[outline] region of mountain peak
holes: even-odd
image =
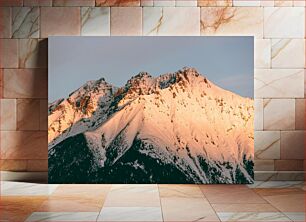
[[[139,79],[148,78],[152,78],[152,77],[148,72],[142,71],[140,72],[135,76],[131,78],[134,79]]]
[[[146,91],[150,88],[154,81],[154,77],[152,77],[149,73],[145,72],[139,72],[137,75],[128,80],[126,85],[125,86],[125,87],[129,92],[134,94],[135,92]]]
[[[188,76],[195,77],[199,77],[200,75],[200,74],[195,68],[191,67],[183,67],[183,68],[177,71],[176,73],[179,74],[183,74],[185,78]]]
[[[194,74],[199,72],[194,68],[192,67],[188,67],[186,66],[179,70],[180,71],[185,72],[190,74]]]

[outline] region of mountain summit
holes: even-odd
[[[123,87],[117,88],[101,79],[96,81],[90,81],[77,90],[70,94],[68,98],[56,101],[49,106],[49,182],[60,183],[70,182],[79,183],[89,182],[96,183],[249,183],[253,181],[253,128],[254,108],[252,99],[245,98],[217,86],[192,68],[186,67],[174,73],[168,73],[155,78],[143,71],[129,80]]]

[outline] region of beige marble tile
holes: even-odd
[[[206,7],[211,6],[209,7],[218,6],[222,6],[226,7],[227,6],[231,6],[233,5],[233,1],[231,0],[198,0],[198,6]]]
[[[254,130],[263,130],[263,99],[254,99],[254,108],[255,112],[254,121]]]
[[[99,212],[34,212],[27,218],[26,222],[33,221],[47,221],[51,222],[66,221],[74,221],[91,222],[96,221],[97,218],[99,214]]]
[[[267,38],[304,38],[305,26],[305,9],[298,7],[264,7],[264,37]]]
[[[278,171],[303,171],[304,169],[304,161],[302,160],[275,160],[275,170]]]
[[[306,2],[303,0],[293,0],[293,6],[298,7],[305,7],[306,6]]]
[[[261,5],[261,1],[259,0],[233,0],[233,6],[242,6],[249,7],[254,6],[259,7]]]
[[[39,207],[39,205],[48,197],[34,197],[36,198],[31,197],[17,196],[19,197],[13,196],[15,197],[9,196],[1,196],[0,203],[0,212],[1,210],[0,219],[2,221],[25,221],[29,215]]]
[[[175,6],[175,4],[176,0],[153,0],[153,3],[154,7],[171,7]]]
[[[280,132],[278,131],[255,131],[254,134],[254,153],[255,159],[280,159]]]
[[[110,35],[110,8],[108,7],[82,7],[81,10],[81,35],[84,36],[105,36]]]
[[[255,90],[254,89],[255,98],[304,98],[304,82],[303,84],[304,76],[304,69],[256,69],[255,72],[254,82],[254,86]]]
[[[141,6],[145,7],[149,6],[153,6],[154,2],[154,0],[141,0],[140,5],[141,3]]]
[[[39,27],[40,15],[39,8],[37,7],[13,7],[12,12],[12,37],[15,38],[38,38],[39,36]]]
[[[271,66],[271,40],[269,39],[257,39],[256,38],[254,47],[255,55],[254,54],[255,61],[255,65],[254,63],[255,68],[270,68]]]
[[[23,4],[23,0],[0,0],[0,7],[15,6],[22,6]]]
[[[9,180],[13,180],[13,178],[9,179],[9,177],[8,172],[1,172],[1,176],[6,176],[1,178],[4,178],[2,179],[8,178],[8,180],[5,180],[1,181],[1,193],[2,197],[5,196],[10,196],[21,197],[19,196],[29,197],[35,199],[40,197],[41,196],[47,196],[51,195],[58,186],[57,184],[49,184],[29,182],[11,181]],[[26,175],[25,179],[31,177],[32,179],[36,178],[37,179],[38,177],[34,175],[36,174],[23,172],[24,173],[17,173],[13,175]]]
[[[167,198],[161,198],[161,202],[163,214],[164,221],[191,221],[219,221],[219,220],[213,209],[207,200],[203,198],[188,198],[171,197]]]
[[[47,38],[48,36],[61,35],[63,36],[68,35],[80,35],[80,8],[76,7],[42,7],[41,10],[41,37],[43,38]]]
[[[304,98],[306,98],[306,69],[304,69]]]
[[[8,160],[2,159],[4,160],[0,160],[0,168],[2,171],[6,171],[23,172],[27,170],[27,160]]]
[[[305,131],[282,131],[281,134],[281,159],[304,159],[305,139]]]
[[[27,171],[32,172],[44,172],[48,171],[48,160],[27,160]]]
[[[306,103],[305,99],[296,99],[295,102],[295,129],[298,130],[304,130],[305,128],[305,103]]]
[[[159,194],[161,198],[179,197],[184,198],[204,198],[204,196],[202,192],[198,186],[196,185],[192,185],[186,184],[182,185],[176,184],[161,184],[163,185],[158,185],[159,189]]]
[[[48,52],[48,48],[47,41],[46,39],[42,40],[36,39],[20,39],[19,42],[19,68],[47,68]]]
[[[14,99],[0,99],[0,119],[1,117],[0,125],[0,129],[3,130],[16,130],[16,100]]]
[[[274,0],[261,0],[261,6],[266,7],[273,7],[274,5]]]
[[[53,0],[53,6],[95,6],[95,0]]]
[[[250,189],[245,185],[200,185],[200,187],[205,196],[211,204],[233,204],[237,203],[242,204],[242,203],[249,204],[266,203],[262,198],[251,189]]]
[[[201,7],[201,34],[204,35],[253,35],[259,38],[263,37],[263,8],[257,7]]]
[[[1,157],[5,159],[47,159],[47,132],[23,131],[1,131]]]
[[[140,6],[140,0],[96,0],[96,6],[118,6],[116,7],[120,6],[124,7],[131,6]]]
[[[143,10],[143,35],[163,35],[161,36],[170,35],[180,35],[189,36],[200,35],[200,8],[194,7],[144,7]]]
[[[101,211],[97,220],[98,221],[125,221],[129,222],[133,221],[134,222],[139,221],[143,222],[147,221],[151,222],[156,221],[163,221],[161,209],[160,207],[103,207]]]
[[[196,7],[197,5],[197,0],[176,0],[176,6],[189,7],[193,7],[191,6]]]
[[[47,69],[5,69],[4,72],[4,97],[7,98],[47,98]]]
[[[9,7],[1,7],[0,10],[0,38],[10,38],[11,36],[11,21],[12,17],[11,12],[11,8]]]
[[[142,34],[142,8],[140,7],[112,7],[111,10],[111,35],[116,35],[120,36],[121,35],[128,36],[130,35],[137,36]]]
[[[241,212],[237,213],[233,212],[221,212],[223,213],[218,213],[218,215],[222,222],[223,221],[266,221],[264,222],[272,221],[279,222],[284,221],[288,222],[291,220],[283,214],[279,212]]]
[[[304,222],[305,220],[305,212],[283,212],[285,215],[293,221],[296,222],[301,222],[299,221]]]
[[[259,188],[294,188],[303,189],[304,185],[304,182],[302,181],[254,181],[254,183],[252,184],[246,185],[252,189]]]
[[[159,207],[160,205],[160,201],[159,196],[158,189],[157,185],[112,185],[112,187],[105,201],[104,206],[107,207]]]
[[[3,97],[3,69],[0,69],[0,99],[4,98]]]
[[[274,181],[286,182],[303,181],[304,179],[304,172],[302,171],[258,171],[256,172],[255,173],[255,181],[263,181],[276,182]]]
[[[40,101],[37,99],[18,99],[17,102],[17,130],[39,130],[39,121]]]
[[[256,158],[255,156],[254,165],[254,171],[273,171],[274,169],[274,160],[260,160],[256,159]]]
[[[293,6],[293,0],[274,0],[274,6],[277,7],[288,7]]]
[[[14,39],[0,39],[0,68],[18,68],[18,40]]]
[[[46,200],[44,201],[37,211],[40,212],[96,212],[100,211],[103,205],[104,199],[102,198],[98,199],[98,198],[93,199],[93,198],[82,196],[83,197],[77,196],[67,196],[63,197],[55,196],[51,196]]]
[[[46,99],[42,99],[44,100],[40,100],[40,111],[39,118],[40,116],[39,125],[40,130],[48,130],[48,100]]]
[[[294,129],[295,127],[295,100],[293,99],[264,99],[264,130],[287,130]]]
[[[272,39],[272,68],[304,68],[305,66],[305,40],[303,39]]]
[[[23,0],[24,4],[24,6],[52,6],[52,0]]]
[[[266,203],[262,203],[260,204],[212,204],[212,206],[216,212],[257,212],[277,212],[278,210],[270,204]]]
[[[304,199],[305,195],[305,191],[301,190],[302,189],[285,188],[279,189],[276,188],[272,189],[259,189],[255,191],[258,193],[266,200],[271,204],[282,212],[304,212],[305,208],[305,203]]]
[[[85,197],[93,199],[101,199],[105,200],[105,198],[109,192],[112,185],[106,184],[60,184],[52,194],[53,197],[81,197],[79,198]]]

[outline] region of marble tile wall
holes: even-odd
[[[169,35],[212,36],[250,35],[255,37],[255,158],[255,179],[293,180],[302,178],[303,164],[304,160],[306,74],[305,69],[305,1],[297,0],[109,0],[0,0],[0,120],[1,142],[1,169],[15,171],[47,171],[47,64],[47,37],[52,35],[99,36],[121,35],[138,36],[165,36]],[[169,204],[166,197],[161,204]]]

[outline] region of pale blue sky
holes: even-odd
[[[60,98],[66,98],[68,94],[80,87],[88,80],[94,80],[104,77],[106,81],[116,86],[123,86],[129,78],[137,74],[141,71],[147,71],[153,76],[158,76],[167,72],[174,72],[186,66],[195,68],[213,82],[221,87],[234,92],[243,96],[253,97],[254,88],[253,84],[254,50],[253,37],[49,37],[49,103]]]

